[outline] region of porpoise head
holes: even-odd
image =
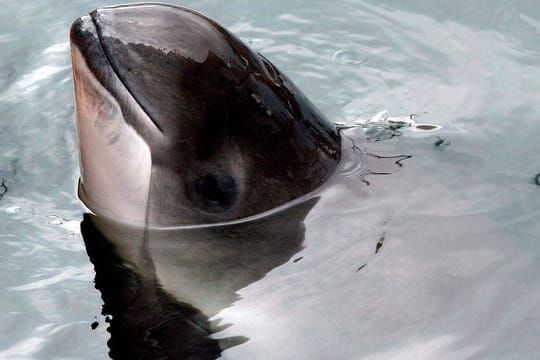
[[[266,59],[212,20],[192,10],[164,4],[134,4],[100,8],[76,20],[70,30],[81,169],[80,198],[93,212],[123,221],[151,225],[174,225],[224,222],[257,214],[284,204],[321,186],[331,175],[340,159],[340,139],[337,131],[291,81]]]

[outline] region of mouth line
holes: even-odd
[[[164,133],[160,125],[150,116],[148,112],[135,96],[125,82],[119,75],[118,69],[116,69],[104,44],[102,32],[102,28],[99,24],[97,20],[98,15],[97,9],[88,14],[90,18],[95,29],[100,49],[103,55],[106,60],[108,65],[114,73],[116,78],[122,85],[122,86],[129,95],[140,108],[142,111],[159,132],[162,134]],[[104,86],[107,91],[112,94],[108,88]]]

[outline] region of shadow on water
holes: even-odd
[[[212,338],[212,334],[226,327],[210,322],[209,318],[238,299],[237,291],[262,277],[276,267],[286,262],[302,248],[305,231],[304,219],[319,199],[313,198],[300,204],[264,218],[246,223],[209,228],[170,230],[153,230],[129,227],[87,213],[80,226],[88,254],[96,272],[95,286],[101,293],[104,303],[102,312],[110,323],[108,331],[112,334],[108,344],[112,359],[150,359],[165,358],[182,359],[186,358],[211,359],[219,357],[223,350],[240,344],[249,340],[242,336],[219,339]]]

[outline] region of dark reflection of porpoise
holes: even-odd
[[[87,250],[96,272],[95,284],[104,299],[103,315],[112,315],[109,330],[111,337],[109,341],[110,355],[113,359],[213,359],[219,357],[222,350],[246,341],[243,337],[215,340],[209,336],[216,330],[207,319],[232,303],[237,299],[236,291],[263,277],[267,272],[286,262],[301,249],[305,230],[303,219],[318,200],[314,198],[305,202],[269,216],[246,223],[206,228],[152,231],[142,228],[129,227],[92,215],[85,215],[81,227]]]

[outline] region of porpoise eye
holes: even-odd
[[[225,211],[233,206],[237,197],[237,186],[234,178],[228,175],[216,174],[211,173],[195,179],[191,184],[188,184],[187,193],[188,198],[198,207],[209,212],[221,212]]]

